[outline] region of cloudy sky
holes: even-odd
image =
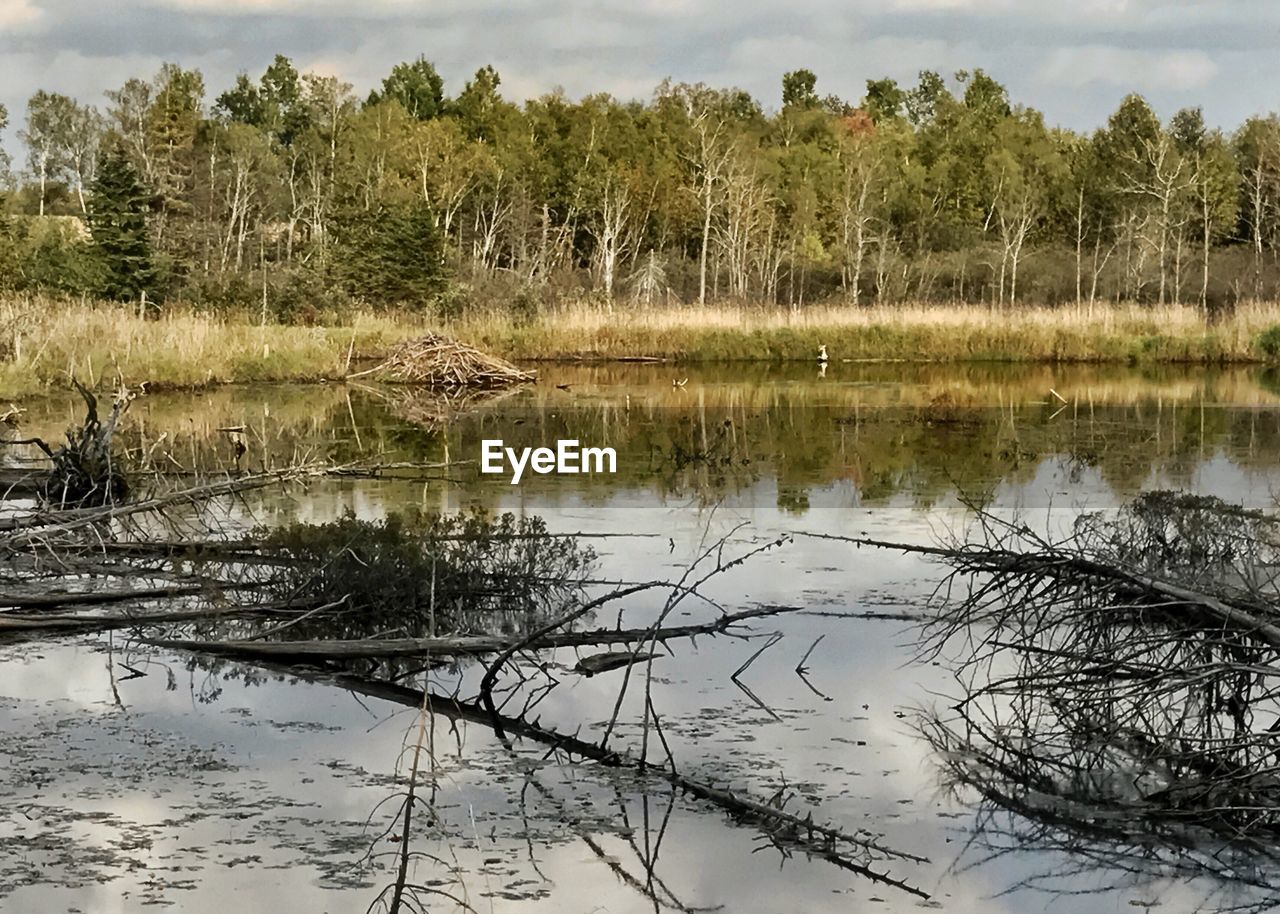
[[[887,75],[909,83],[923,67],[946,73],[981,66],[1011,88],[1015,101],[1041,108],[1052,122],[1082,129],[1099,125],[1127,91],[1141,91],[1165,114],[1192,103],[1202,105],[1210,123],[1231,126],[1250,114],[1280,107],[1280,3],[1264,0],[738,0],[733,4],[708,0],[517,0],[503,4],[489,0],[0,0],[0,101],[10,109],[9,148],[27,97],[39,87],[102,103],[102,91],[136,75],[151,75],[166,59],[202,70],[212,98],[242,70],[257,76],[277,51],[291,56],[300,67],[342,76],[362,92],[375,85],[394,63],[424,54],[437,64],[452,92],[479,66],[490,62],[500,70],[506,95],[520,99],[560,86],[573,96],[602,89],[623,97],[647,96],[662,77],[745,87],[770,106],[778,104],[780,73],[805,66],[819,74],[819,91],[859,99],[865,79]]]

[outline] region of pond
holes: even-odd
[[[551,531],[582,534],[608,581],[676,580],[708,549],[760,553],[706,583],[705,596],[730,612],[779,604],[792,610],[753,621],[754,639],[719,636],[674,643],[652,663],[651,700],[677,771],[900,852],[869,854],[867,873],[768,839],[756,826],[658,776],[567,757],[535,739],[498,739],[491,727],[437,706],[433,713],[297,670],[195,658],[118,634],[3,644],[0,689],[0,908],[6,911],[272,911],[356,912],[384,909],[401,864],[430,910],[585,912],[673,911],[784,912],[938,909],[959,912],[1264,909],[1280,898],[1174,868],[1152,851],[1143,867],[1088,844],[993,842],[991,831],[1006,828],[971,790],[949,789],[919,723],[922,710],[954,702],[961,689],[945,658],[922,653],[920,625],[944,570],[921,557],[854,546],[813,534],[933,543],[965,528],[975,506],[1052,531],[1151,489],[1178,488],[1265,508],[1280,485],[1280,380],[1264,371],[882,364],[795,366],[543,365],[537,386],[449,410],[394,389],[356,386],[250,387],[148,395],[133,402],[121,441],[169,473],[237,462],[246,469],[304,459],[385,464],[385,479],[330,477],[244,495],[229,510],[235,523],[268,524],[473,508],[544,518]],[[557,685],[513,698],[547,729],[598,741],[615,712],[622,672],[576,676],[574,648],[540,655]],[[616,474],[528,475],[519,485],[478,471],[483,440],[534,448],[566,438],[617,451]],[[30,403],[23,429],[52,438],[77,420],[81,404],[69,398]],[[484,666],[460,662],[421,674],[434,696],[473,696]],[[618,709],[613,744],[634,749],[643,739],[644,689],[631,688]],[[409,821],[399,800],[414,767],[420,804]],[[246,450],[237,458],[227,428],[238,428]],[[705,605],[686,605],[680,621],[705,616]]]

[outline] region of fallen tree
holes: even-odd
[[[1054,868],[1026,880],[1037,888],[1070,890],[1072,876],[1109,868],[1118,880],[1210,877],[1220,892],[1250,887],[1256,896],[1232,901],[1241,910],[1266,910],[1277,903],[1273,887],[1280,877],[1280,604],[1280,518],[1211,498],[1155,491],[1113,513],[1083,515],[1062,538],[1052,539],[1023,525],[980,513],[976,533],[956,543],[928,546],[853,538],[850,543],[928,555],[951,567],[924,627],[924,655],[952,666],[958,693],[941,707],[922,711],[917,722],[951,789],[979,807],[974,842],[987,858],[1036,850],[1053,853]]]

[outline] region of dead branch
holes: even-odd
[[[779,607],[766,607],[725,614],[710,622],[654,629],[602,629],[574,632],[546,632],[535,637],[513,638],[491,635],[459,635],[442,637],[397,639],[383,638],[355,641],[327,640],[269,642],[144,639],[154,646],[244,659],[265,658],[277,660],[336,661],[356,659],[381,659],[395,657],[476,656],[498,653],[509,657],[520,651],[639,643],[652,640],[662,643],[674,640],[733,633],[734,627],[752,619],[774,615],[787,609]],[[596,605],[603,605],[607,600],[603,598]]]

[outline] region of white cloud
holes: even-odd
[[[1097,83],[1109,84],[1132,89],[1190,90],[1202,87],[1209,83],[1218,72],[1218,67],[1207,54],[1199,50],[1176,50],[1161,52],[1137,51],[1115,47],[1094,45],[1056,49],[1052,52],[1037,73],[1038,80],[1051,85],[1078,88]]]
[[[338,14],[348,15],[354,12],[365,18],[399,15],[422,15],[427,18],[462,12],[488,10],[502,10],[512,6],[527,7],[532,0],[513,4],[494,0],[433,0],[428,6],[420,0],[363,0],[356,10],[348,0],[152,0],[152,6],[175,11],[248,16],[262,15],[293,16],[300,18],[320,19]]]
[[[0,0],[0,28],[11,28],[30,23],[39,18],[41,14],[39,10],[35,8],[29,0]]]
[[[907,11],[954,10],[962,10],[980,12],[1011,9],[1016,5],[1010,0],[893,0],[891,5],[893,9]]]

